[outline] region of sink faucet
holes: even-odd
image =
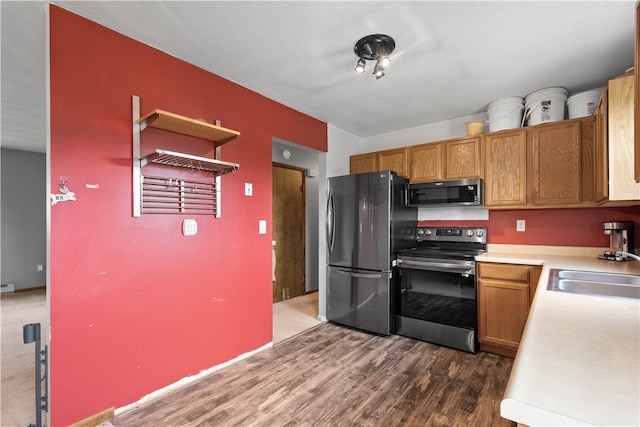
[[[640,256],[638,256],[634,254],[626,252],[616,252],[615,255],[615,257],[617,261],[621,261],[625,255],[626,256],[632,258],[638,261],[640,261]]]

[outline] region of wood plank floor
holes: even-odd
[[[279,343],[273,347],[236,363],[114,419],[113,424],[119,426],[448,426],[515,426],[499,416],[499,405],[512,365],[512,359],[487,353],[470,354],[399,336],[384,337],[367,334],[328,323],[324,323]]]

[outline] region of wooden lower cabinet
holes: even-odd
[[[541,266],[491,263],[481,262],[478,266],[478,340],[480,344],[480,350],[510,357],[515,357],[541,272]]]

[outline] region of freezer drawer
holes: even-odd
[[[392,276],[390,272],[381,272],[357,270],[328,266],[327,307],[327,319],[346,326],[377,334],[388,335],[394,333],[393,326],[394,321],[391,315],[391,296],[390,288]]]

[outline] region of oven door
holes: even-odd
[[[405,260],[399,259],[399,271],[394,294],[394,312],[396,316],[396,325],[398,334],[475,353],[477,347],[476,340],[477,318],[475,262],[461,262],[442,260],[433,261],[427,260]]]

